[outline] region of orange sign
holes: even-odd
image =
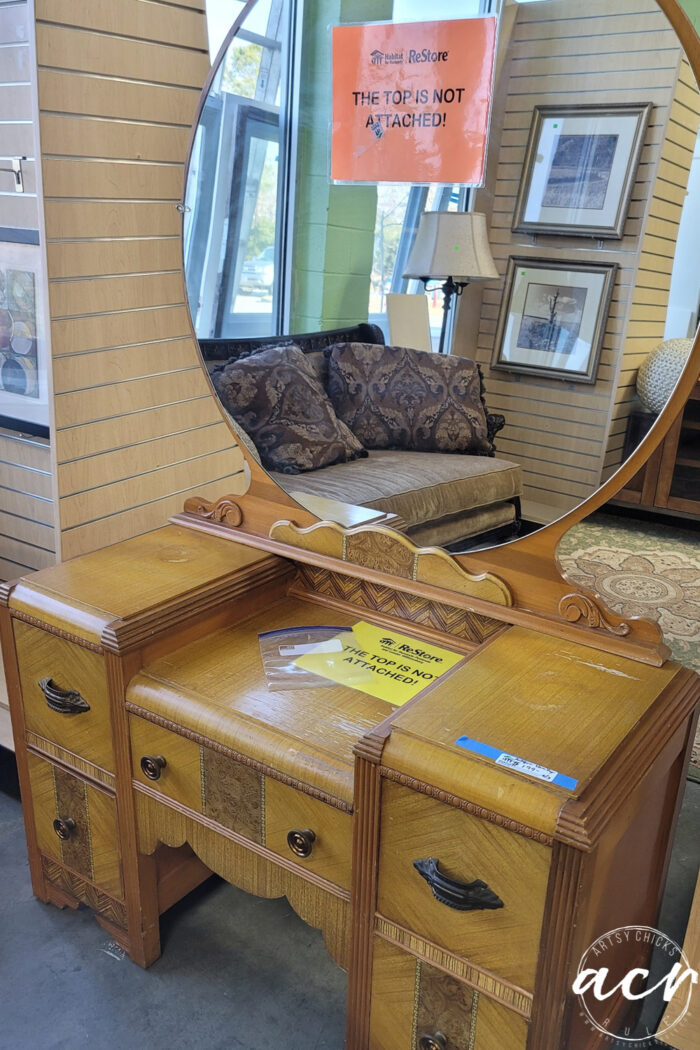
[[[482,184],[484,172],[497,23],[494,17],[446,21],[335,27],[333,31],[333,117],[331,178],[338,181]]]

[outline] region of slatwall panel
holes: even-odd
[[[50,447],[48,441],[36,438],[27,438],[11,431],[0,430],[0,579],[12,579],[29,571],[51,565],[55,560],[55,540],[53,523],[52,478]],[[35,138],[32,117],[31,85],[32,65],[29,37],[29,9],[25,0],[0,3],[0,162],[0,166],[9,166],[8,157],[24,156],[25,193],[15,194],[10,175],[0,173],[0,227],[37,231],[40,224],[36,192]],[[0,239],[0,268],[6,267],[5,252],[14,250],[14,245]]]
[[[622,338],[633,295],[641,239],[677,78],[681,52],[676,37],[653,0],[593,0],[585,6],[553,0],[518,6],[504,78],[504,88],[494,107],[488,185],[477,200],[477,208],[491,213],[490,243],[499,272],[504,276],[509,255],[521,255],[535,259],[616,262],[620,265],[605,332],[597,381],[590,386],[489,370],[504,284],[484,285],[476,354],[484,369],[489,410],[506,414],[507,426],[498,437],[498,453],[523,464],[526,500],[533,514],[541,507],[562,512],[575,505],[599,484],[606,450],[610,406],[614,401],[622,350]],[[591,239],[539,234],[537,238],[510,232],[534,106],[538,105],[652,101],[654,107],[622,240],[606,240],[602,252]]]
[[[664,339],[666,316],[676,242],[700,120],[700,94],[687,60],[683,57],[678,84],[672,106],[660,164],[645,230],[618,382],[603,475],[605,481],[621,463],[628,415],[634,407],[637,370],[649,352]]]
[[[202,370],[187,308],[179,242],[181,221],[176,206],[182,195],[183,167],[191,122],[209,66],[203,0],[129,0],[99,4],[91,0],[35,0],[40,127],[50,299],[58,484],[62,558],[66,558],[159,527],[194,492],[215,495],[244,491],[243,461]]]
[[[31,85],[31,61],[29,41],[28,6],[25,0],[0,0],[0,166],[9,166],[8,157],[26,156],[23,166],[25,193],[15,194],[12,176],[5,173],[0,174],[0,226],[37,230],[38,224],[34,135],[32,120]],[[0,260],[2,257],[2,245],[0,241]]]

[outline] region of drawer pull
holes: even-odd
[[[160,779],[161,773],[167,764],[166,759],[160,754],[155,756],[143,756],[140,761],[140,766],[143,773],[147,778],[153,781]]]
[[[40,680],[38,684],[44,695],[48,707],[55,712],[63,714],[80,714],[90,710],[90,706],[77,690],[64,690],[59,688],[49,676]]]
[[[290,849],[294,854],[302,858],[308,858],[311,854],[316,836],[312,829],[306,829],[304,830],[290,830],[287,836],[287,842]]]
[[[58,818],[53,821],[53,828],[56,834],[61,841],[66,841],[71,838],[71,836],[76,826],[75,821],[71,818]]]
[[[504,907],[503,901],[482,881],[478,879],[470,883],[461,883],[440,873],[436,857],[413,861],[414,867],[427,882],[437,900],[452,908],[463,911],[498,909]]]
[[[432,1035],[422,1035],[418,1041],[419,1050],[447,1050],[447,1040],[444,1034],[438,1031]]]

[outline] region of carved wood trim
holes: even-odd
[[[464,638],[478,645],[505,627],[500,621],[454,606],[424,597],[377,584],[372,581],[309,565],[299,565],[297,577],[289,592],[313,601],[322,596],[358,608],[378,612],[401,621],[407,621],[456,638]]]
[[[547,905],[540,945],[531,1023],[528,1035],[527,1050],[541,1050],[547,1041],[552,1046],[562,1046],[566,1009],[571,993],[569,986],[569,963],[576,930],[576,906],[586,863],[586,855],[577,850],[557,842],[554,846],[547,891]]]
[[[375,919],[375,932],[377,936],[411,954],[426,960],[429,964],[449,975],[455,976],[488,997],[497,1001],[527,1019],[531,1016],[533,1000],[532,994],[478,966],[452,954],[437,945],[390,921],[378,914]]]
[[[382,765],[380,769],[381,776],[419,793],[432,797],[446,804],[462,810],[512,832],[547,846],[552,846],[554,839],[545,833],[503,815],[490,810],[414,778],[406,774],[398,772]]]
[[[41,856],[43,876],[52,884],[68,895],[86,904],[94,911],[103,916],[116,925],[125,929],[127,924],[126,911],[123,903],[109,896],[92,883],[44,855]]]
[[[388,573],[399,578],[430,583],[458,593],[508,607],[514,605],[511,591],[499,577],[489,572],[473,575],[463,568],[446,552],[438,548],[417,548],[408,537],[385,526],[363,526],[347,529],[333,522],[322,522],[302,529],[289,520],[281,520],[272,526],[269,534],[271,539],[310,551],[333,556],[356,566]]]
[[[90,642],[80,637],[21,611],[12,609],[11,612],[12,619],[16,619],[38,628],[47,633],[53,635],[92,652],[103,655],[104,651],[103,647],[98,644]]]
[[[215,501],[210,501],[200,496],[187,498],[184,505],[184,512],[204,519],[234,527],[241,526],[244,517],[242,509],[233,496],[229,495],[220,498]]]
[[[570,593],[564,596],[559,603],[559,612],[564,619],[571,623],[583,622],[587,627],[606,631],[619,637],[625,637],[630,634],[631,629],[630,624],[616,616],[592,595],[583,591]]]
[[[353,830],[351,899],[352,903],[350,965],[347,1004],[346,1047],[357,1048],[369,1046],[371,993],[373,960],[373,929],[377,900],[377,888],[379,857],[381,782],[377,769],[389,731],[386,727],[381,731],[368,734],[355,747],[355,773],[354,777],[356,809]]]
[[[143,719],[211,750],[219,753],[270,778],[278,781],[345,813],[353,813],[353,808],[351,804],[330,794],[296,779],[248,756],[229,748],[163,717],[141,708],[131,702],[127,701],[125,705],[127,711]]]

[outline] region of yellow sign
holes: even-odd
[[[295,661],[297,666],[338,683],[364,692],[398,706],[404,704],[464,659],[464,655],[416,640],[406,635],[362,621],[337,636],[342,648],[337,651],[316,651],[300,657]]]

